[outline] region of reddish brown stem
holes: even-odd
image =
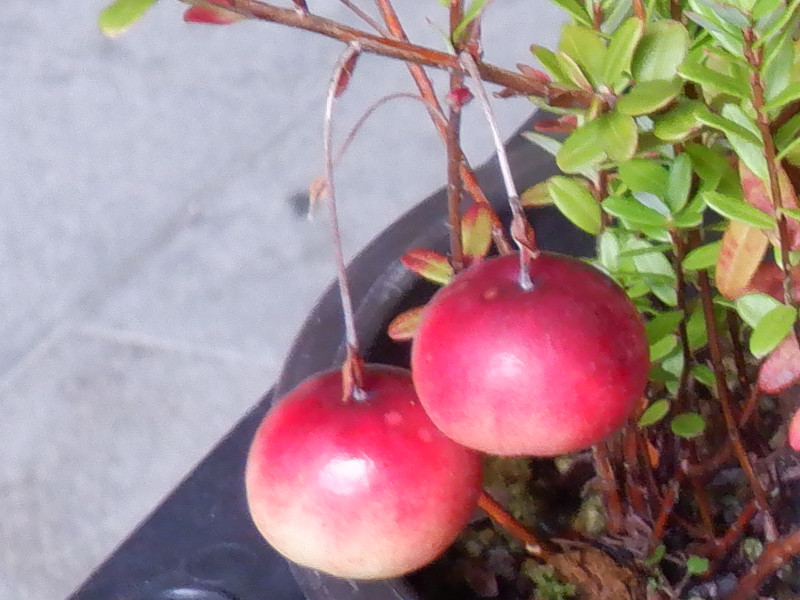
[[[728,434],[735,454],[750,483],[755,498],[760,510],[764,511],[766,518],[771,521],[766,493],[751,464],[740,436],[731,405],[730,394],[726,380],[719,335],[714,316],[713,299],[709,277],[707,271],[699,271],[698,279],[712,363],[720,405],[726,425]]]
[[[301,14],[294,10],[282,8],[257,0],[231,0],[230,10],[246,17],[277,23],[316,33],[348,43],[357,44],[362,51],[442,69],[463,71],[456,56],[443,52],[401,41],[371,34],[313,14]],[[542,82],[530,79],[521,74],[506,70],[490,64],[479,62],[478,68],[483,80],[502,86],[520,94],[537,96],[547,99],[561,98],[565,102],[584,107],[590,106],[592,93],[571,91],[566,96],[564,91],[554,89],[549,85]]]
[[[490,204],[479,184],[466,158],[461,152],[458,163],[463,185],[475,202],[481,203],[489,207],[492,220],[492,238],[501,254],[510,254],[512,250],[504,231],[502,223]],[[405,63],[421,95],[426,101],[427,105],[436,109],[430,108],[430,114],[434,124],[442,139],[446,142],[447,136],[444,114],[438,101],[432,84],[423,67],[412,62]],[[375,0],[378,6],[391,36],[400,41],[408,41],[407,36],[390,0]]]
[[[676,479],[670,483],[666,493],[662,501],[659,513],[653,528],[652,538],[654,545],[662,539],[665,533],[667,522],[673,510],[680,488],[680,482]]]
[[[760,396],[760,392],[757,385],[753,385],[745,405],[740,416],[739,425],[740,428],[745,426],[753,416],[757,414],[758,400]]]
[[[636,17],[644,22],[646,21],[646,11],[644,3],[642,0],[633,0],[632,5],[633,3],[633,10]]]
[[[549,544],[541,542],[517,519],[507,511],[492,497],[484,490],[480,496],[478,502],[478,506],[485,511],[494,522],[505,530],[513,537],[523,543],[527,552],[534,556],[543,560],[547,560],[552,553]]]
[[[745,528],[757,512],[755,501],[750,501],[744,508],[734,523],[730,526],[725,534],[722,538],[712,540],[707,544],[705,549],[701,550],[699,554],[713,560],[718,560],[725,556],[739,539],[743,536]]]
[[[460,144],[461,106],[451,97],[446,135],[447,159],[447,179],[448,219],[450,227],[450,239],[451,263],[456,273],[462,270],[465,265],[462,243],[461,212],[461,203],[463,186],[460,174],[460,163],[462,156]],[[456,29],[463,18],[463,5],[462,0],[450,0],[449,20],[450,24],[450,35],[452,40]],[[449,78],[451,96],[459,89],[463,87],[464,77],[462,73],[451,69]]]
[[[749,380],[748,380],[746,363],[740,335],[740,321],[738,315],[734,310],[728,309],[726,312],[726,318],[732,345],[734,359],[737,371],[737,375],[742,392],[750,387]]]
[[[623,530],[624,516],[624,511],[618,488],[618,484],[613,469],[606,444],[602,442],[592,447],[592,453],[594,464],[600,483],[599,487],[603,495],[607,518],[607,528],[612,533],[619,533]]]
[[[756,595],[758,588],[762,582],[777,571],[790,559],[800,553],[800,529],[782,538],[768,543],[760,557],[747,574],[740,579],[738,588],[728,600],[748,600]]]
[[[676,290],[677,306],[682,315],[679,325],[679,334],[684,362],[680,377],[676,401],[681,410],[687,409],[686,393],[692,356],[688,341],[687,324],[689,316],[686,299],[686,282],[682,265],[685,255],[685,249],[683,241],[677,231],[671,231],[670,235],[673,243],[673,264],[676,274]]]
[[[692,487],[697,508],[704,528],[712,537],[715,533],[714,523],[712,513],[712,505],[705,487],[700,477],[694,476],[689,476],[689,481]],[[700,462],[698,455],[697,443],[690,442],[690,448],[689,450],[692,462],[696,464]]]

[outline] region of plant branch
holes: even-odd
[[[528,553],[543,560],[547,560],[552,552],[548,545],[538,540],[523,524],[507,511],[490,495],[484,490],[479,497],[478,506],[486,512],[492,520],[505,530],[513,537],[523,543]]]
[[[800,554],[800,530],[796,530],[783,538],[771,542],[766,545],[760,557],[746,575],[739,580],[739,586],[729,600],[748,600],[755,595],[759,586],[765,579],[773,574],[795,555]]]
[[[605,442],[601,442],[592,447],[592,455],[594,464],[600,483],[600,489],[604,499],[608,521],[608,528],[611,533],[619,533],[623,530],[624,516],[624,510],[616,478]]]
[[[442,69],[454,69],[464,72],[457,57],[451,54],[412,44],[408,42],[370,34],[326,18],[311,14],[302,14],[295,10],[282,8],[259,0],[227,0],[230,4],[228,9],[245,17],[282,24],[312,32],[348,43],[359,43],[362,51]],[[573,90],[561,90],[544,83],[487,63],[479,62],[478,69],[482,79],[509,89],[520,94],[537,96],[550,101],[561,101],[571,105],[586,107],[590,106],[592,94]]]
[[[460,174],[460,162],[463,155],[460,148],[461,105],[454,97],[463,88],[464,78],[463,73],[451,69],[449,78],[450,96],[448,120],[446,133],[448,217],[450,228],[450,248],[452,265],[456,273],[463,269],[465,265],[462,242],[461,211],[461,202],[463,190],[462,180]],[[454,34],[463,17],[463,0],[450,0],[449,19],[451,41],[455,44]]]
[[[492,238],[501,254],[511,254],[511,248],[506,238],[502,223],[496,213],[492,208],[466,158],[460,150],[461,155],[458,163],[463,184],[467,191],[475,202],[481,203],[489,207],[492,220]],[[426,99],[431,117],[440,136],[445,143],[447,138],[446,127],[447,120],[439,103],[432,84],[423,67],[412,62],[405,63],[422,97]],[[392,37],[401,41],[409,41],[390,0],[375,0]]]

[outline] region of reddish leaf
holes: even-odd
[[[739,166],[739,173],[745,199],[749,204],[771,216],[775,214],[773,205],[768,192],[766,184],[753,173],[741,160]],[[794,189],[788,176],[782,167],[778,165],[778,176],[781,193],[781,205],[785,208],[794,209],[798,207],[798,201]],[[793,219],[787,219],[790,241],[790,250],[800,249],[800,223]],[[772,243],[777,246],[779,240],[776,232],[769,232],[768,235]]]
[[[316,208],[327,195],[328,191],[327,179],[323,176],[318,176],[314,178],[309,186],[309,214],[312,214]]]
[[[425,249],[417,249],[407,252],[401,259],[402,264],[415,273],[437,284],[445,285],[452,279],[454,272],[452,267],[446,257],[433,251]]]
[[[757,383],[760,390],[769,394],[777,394],[785,390],[800,380],[800,349],[794,334],[790,334],[775,348],[762,364],[759,370]]]
[[[800,408],[794,414],[790,422],[788,432],[788,444],[796,451],[800,451]]]
[[[410,309],[396,316],[388,325],[387,332],[390,338],[396,341],[408,341],[412,340],[419,326],[424,306]]]
[[[570,133],[576,129],[577,125],[577,119],[575,115],[564,115],[555,119],[545,119],[537,121],[534,125],[535,131],[545,134],[566,133]]]
[[[225,0],[214,0],[208,4],[213,4],[217,6],[206,5],[200,6],[191,6],[184,12],[183,17],[185,22],[219,25],[228,25],[242,20],[246,17],[226,9],[225,6],[233,6]]]
[[[732,300],[746,293],[749,284],[759,266],[768,246],[768,239],[762,230],[732,219],[728,224],[722,238],[722,243],[716,267],[716,284],[721,294],[726,298]]]
[[[551,78],[545,72],[524,64],[518,62],[517,66],[518,70],[526,77],[539,83],[544,84],[548,84],[551,82]]]
[[[462,242],[464,254],[472,258],[485,257],[491,247],[492,221],[491,209],[485,204],[474,203],[466,212],[462,219]]]
[[[764,262],[758,267],[744,293],[760,292],[771,296],[779,301],[783,302],[783,272],[777,264],[772,262]]]

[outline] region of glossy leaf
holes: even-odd
[[[703,105],[699,101],[689,100],[682,100],[677,106],[665,114],[658,116],[655,120],[653,130],[654,135],[661,140],[672,143],[676,143],[681,142],[698,132],[703,127],[703,123],[697,119],[696,111]]]
[[[687,573],[690,575],[701,575],[708,572],[710,567],[710,563],[708,559],[703,557],[692,555],[687,560],[686,565]]]
[[[644,32],[644,26],[641,20],[635,17],[630,17],[613,34],[606,53],[601,78],[604,83],[615,91],[619,91],[614,87],[624,74],[629,73],[634,52]]]
[[[474,258],[482,257],[487,255],[491,246],[492,238],[492,211],[486,204],[480,203],[474,203],[468,209],[463,216],[461,221],[462,231],[462,244],[464,254],[469,257]]]
[[[797,318],[797,310],[791,306],[781,304],[770,311],[756,324],[751,335],[749,344],[750,352],[757,358],[761,358],[770,352],[792,331],[792,327]]]
[[[685,58],[689,45],[689,34],[685,27],[679,22],[671,20],[649,22],[647,27],[637,47],[632,60],[632,73],[635,81],[640,82],[659,80],[671,80],[676,76],[678,68]]]
[[[675,214],[682,210],[687,204],[692,183],[692,167],[691,160],[687,154],[679,154],[674,160],[669,170],[664,198],[672,213]]]
[[[650,345],[649,352],[650,362],[657,362],[663,359],[673,351],[677,347],[678,343],[677,337],[674,335],[670,335],[662,338],[656,342]]]
[[[592,235],[598,235],[602,226],[600,205],[584,183],[574,178],[563,176],[554,176],[547,182],[550,195],[560,212],[576,226]]]
[[[790,86],[794,69],[794,62],[795,54],[793,36],[779,36],[773,42],[766,45],[765,50],[762,69],[762,76],[765,86],[765,97],[769,104],[775,102],[779,96],[783,95]],[[783,104],[778,103],[778,105],[768,109],[777,112]]]
[[[746,202],[766,214],[774,217],[775,212],[771,194],[765,182],[758,177],[747,166],[743,161],[739,161],[739,176]],[[782,207],[789,210],[798,208],[798,201],[792,184],[785,170],[780,165],[776,165],[776,170],[778,177],[778,183],[781,194],[780,203]],[[790,249],[794,250],[800,247],[800,223],[791,221],[787,224]],[[780,241],[776,231],[772,231],[767,233],[773,245],[778,246]]]
[[[714,17],[703,11],[686,10],[683,14],[691,21],[699,25],[709,33],[719,44],[723,48],[732,55],[737,56],[742,55],[743,41],[743,37],[741,31],[732,29],[716,21]]]
[[[559,49],[574,60],[595,86],[601,81],[607,48],[599,33],[592,28],[572,23],[568,23],[563,27],[559,44]]]
[[[98,24],[101,31],[108,37],[117,37],[125,32],[143,16],[156,0],[117,0],[101,11],[98,20]]]
[[[546,48],[532,44],[531,51],[545,69],[553,78],[557,82],[575,87],[569,77],[562,67],[554,52]]]
[[[684,152],[689,155],[692,161],[693,171],[698,175],[701,180],[701,189],[706,190],[716,190],[720,185],[720,183],[726,179],[738,179],[734,170],[720,151],[698,143],[689,142],[684,145]]]
[[[627,196],[609,196],[602,204],[603,210],[609,214],[622,219],[631,224],[637,226],[663,227],[667,224],[665,216],[652,209],[647,207],[632,197]]]
[[[795,82],[790,84],[786,89],[766,105],[766,110],[771,111],[776,111],[793,102],[800,99],[800,82]]]
[[[669,401],[665,399],[661,399],[652,403],[645,411],[640,418],[638,422],[639,427],[648,427],[659,422],[668,414],[670,407]]]
[[[592,91],[593,87],[591,83],[584,72],[574,59],[562,51],[557,51],[555,55],[556,60],[567,77],[567,82],[581,89],[588,91]]]
[[[711,68],[705,64],[696,60],[686,60],[680,70],[680,75],[688,80],[706,87],[711,87],[741,99],[746,99],[750,97],[751,93],[751,89],[747,81],[739,79],[723,73]]]
[[[425,306],[410,309],[396,316],[390,323],[387,329],[387,333],[390,338],[395,341],[411,341],[418,330]]]
[[[800,348],[794,335],[790,334],[768,356],[759,369],[757,381],[758,388],[762,391],[769,394],[778,394],[800,381]]]
[[[648,343],[653,344],[665,336],[674,333],[682,319],[683,315],[681,311],[668,311],[659,314],[648,321],[645,326]]]
[[[446,257],[433,251],[425,249],[415,249],[405,253],[401,258],[402,264],[411,271],[434,283],[445,285],[451,280],[454,274],[453,269]]]
[[[542,181],[526,189],[520,197],[521,202],[524,207],[530,208],[534,208],[553,204],[553,200],[549,192],[548,181]]]
[[[563,172],[570,173],[579,173],[598,164],[605,158],[605,154],[598,140],[598,125],[596,121],[590,121],[574,131],[564,142],[556,155],[556,163]]]
[[[602,147],[609,159],[616,162],[623,162],[633,157],[636,152],[638,137],[638,129],[634,118],[614,111],[601,115],[597,120],[597,136]]]
[[[739,199],[716,192],[703,192],[702,197],[708,206],[721,215],[733,220],[755,227],[763,229],[772,229],[776,226],[774,218],[770,216]]]
[[[768,246],[768,238],[762,230],[737,221],[730,221],[727,226],[723,236],[715,273],[715,282],[720,293],[727,299],[736,299],[747,291],[754,274],[759,266]]]
[[[218,25],[227,25],[235,23],[244,19],[245,17],[229,10],[219,7],[213,6],[196,5],[188,7],[183,15],[184,22]]]
[[[678,415],[673,418],[670,424],[670,428],[674,434],[684,438],[691,438],[699,436],[704,432],[706,425],[705,421],[701,415],[691,412],[687,412]]]
[[[534,131],[532,132],[524,132],[522,136],[537,146],[553,156],[557,155],[561,148],[562,143],[550,137]]]
[[[682,267],[687,270],[702,270],[709,269],[717,263],[722,242],[720,241],[709,243],[694,249],[687,254],[682,263]]]
[[[755,328],[771,311],[784,305],[782,303],[770,296],[762,293],[749,293],[736,299],[735,304],[736,310],[739,315],[750,327]]]
[[[633,159],[620,165],[618,173],[620,179],[631,191],[636,192],[642,191],[650,193],[660,198],[665,197],[668,177],[667,171],[659,164],[653,160],[645,159]]]
[[[593,23],[591,18],[582,4],[576,0],[553,0],[554,4],[559,6],[571,15],[577,22],[591,27]]]
[[[614,273],[619,269],[620,249],[620,245],[615,232],[611,229],[606,229],[598,236],[597,245],[597,255],[601,265],[610,273]]]
[[[683,82],[678,77],[667,80],[649,80],[638,82],[624,95],[618,100],[615,109],[624,115],[636,116],[650,114],[664,108],[677,97],[682,88]]]
[[[730,129],[724,130],[729,142],[740,159],[762,180],[768,181],[768,172],[762,144],[757,126],[741,107],[731,104],[726,104],[721,111],[722,117],[739,126],[739,130]],[[744,130],[747,134],[743,135]]]
[[[696,380],[710,389],[714,389],[716,385],[716,378],[711,368],[704,364],[699,364],[692,367],[691,372],[692,375]]]
[[[663,302],[669,306],[675,306],[677,302],[675,290],[675,273],[669,260],[661,253],[650,253],[632,258],[637,272],[649,289]],[[627,241],[625,250],[631,250],[647,248],[653,246],[648,241],[634,238]]]

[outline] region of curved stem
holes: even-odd
[[[340,57],[329,88],[325,110],[323,146],[325,158],[325,177],[329,211],[330,226],[332,235],[339,290],[342,306],[348,357],[343,368],[343,399],[360,401],[365,399],[366,395],[363,389],[363,364],[359,357],[359,347],[355,325],[353,304],[349,288],[342,246],[342,242],[336,205],[334,178],[334,160],[332,146],[333,107],[336,99],[344,90],[355,62],[360,53],[358,44],[351,44]]]
[[[529,268],[529,260],[538,253],[534,232],[525,216],[512,175],[508,158],[477,64],[472,56],[467,52],[462,52],[459,56],[459,60],[466,70],[475,81],[476,91],[491,131],[496,150],[509,205],[513,214],[512,229],[512,236],[520,251],[520,268],[519,283],[522,289],[528,291],[534,287],[530,277]]]

